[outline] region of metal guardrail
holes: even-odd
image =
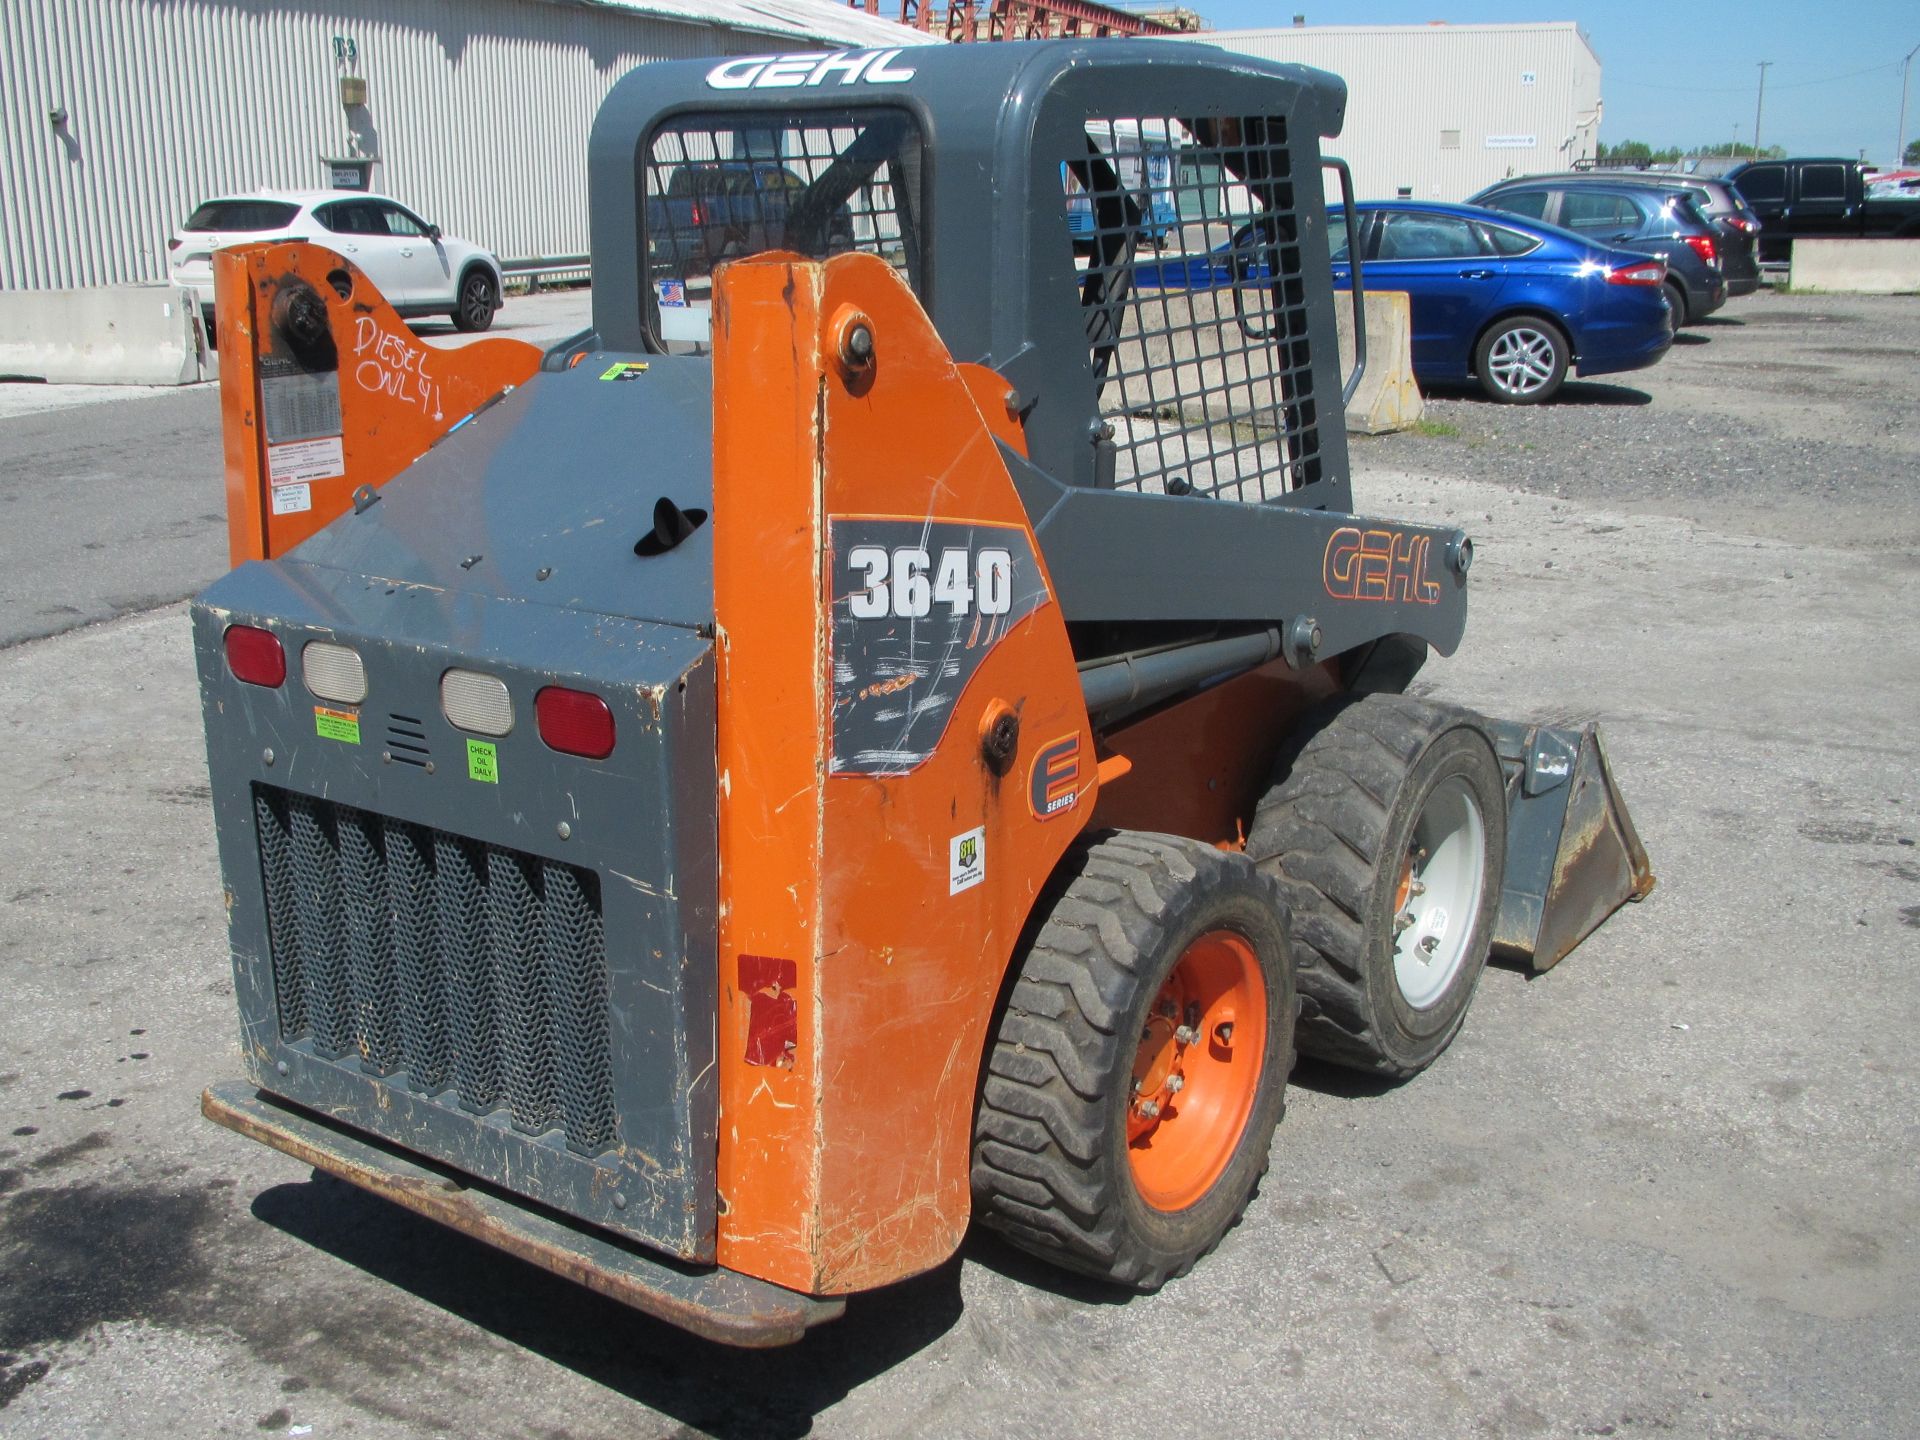
[[[590,257],[585,255],[553,257],[537,257],[500,262],[500,267],[504,278],[511,281],[524,279],[528,293],[538,293],[543,277],[557,275],[573,275],[584,276],[590,272]]]

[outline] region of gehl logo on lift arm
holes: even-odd
[[[709,70],[706,81],[710,88],[729,90],[751,88],[790,88],[819,87],[833,82],[845,87],[856,84],[885,85],[905,83],[915,77],[915,69],[894,64],[904,52],[898,48],[885,50],[818,52],[776,56],[749,56],[730,60]]]
[[[1437,604],[1441,597],[1441,587],[1429,577],[1427,563],[1432,537],[1389,529],[1361,529],[1352,526],[1338,528],[1330,537],[1323,557],[1323,583],[1329,597],[1348,600]]]

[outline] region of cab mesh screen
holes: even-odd
[[[818,259],[852,250],[879,255],[920,291],[924,272],[919,214],[921,143],[918,128],[907,111],[876,107],[788,115],[696,114],[673,117],[654,132],[641,159],[649,317],[655,337],[668,341],[698,339],[715,267],[727,261],[777,248]]]
[[[1074,247],[1089,352],[1114,455],[1112,482],[1118,488],[1213,495],[1244,501],[1271,500],[1319,480],[1321,467],[1300,235],[1303,209],[1323,205],[1318,170],[1296,183],[1284,119],[1258,116],[1184,120],[1167,117],[1106,118],[1087,121],[1084,151],[1061,159],[1064,216]]]

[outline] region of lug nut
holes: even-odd
[[[1184,1087],[1184,1077],[1177,1073],[1169,1076],[1165,1087],[1169,1094],[1179,1093]]]
[[[1180,1045],[1192,1045],[1198,1038],[1198,1033],[1192,1026],[1183,1024],[1175,1029],[1174,1038]]]
[[[1148,1100],[1139,1105],[1138,1110],[1142,1117],[1149,1119],[1156,1119],[1160,1113],[1160,1106],[1156,1101]]]

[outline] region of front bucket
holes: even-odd
[[[1487,723],[1506,778],[1508,799],[1508,841],[1503,892],[1492,944],[1497,953],[1528,960],[1536,972],[1551,968],[1625,902],[1643,898],[1656,884],[1647,857],[1614,780],[1596,724],[1569,729],[1496,721]]]

